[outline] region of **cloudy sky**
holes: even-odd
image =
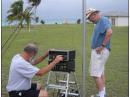
[[[62,19],[67,18],[71,19],[80,18],[82,15],[82,0],[41,0],[41,2],[37,9],[37,16],[38,16],[43,19]],[[87,8],[95,8],[100,10],[104,12],[115,11],[123,11],[128,12],[128,0],[86,0]],[[2,19],[6,19],[4,18],[8,15],[6,13],[9,8],[11,3],[17,0],[2,0]],[[24,0],[25,6],[27,2],[27,1],[28,0]]]

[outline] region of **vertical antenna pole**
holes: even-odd
[[[85,16],[86,8],[86,0],[82,0],[82,27],[83,25],[82,32],[82,97],[86,97],[86,14]]]

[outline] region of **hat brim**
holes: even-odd
[[[101,11],[97,10],[92,12],[91,12],[87,14],[86,15],[86,19],[87,19],[94,13],[99,12]]]

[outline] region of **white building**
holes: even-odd
[[[117,26],[128,26],[128,17],[129,19],[128,14],[127,12],[107,12],[109,13],[104,13],[103,15],[109,18],[112,23],[112,25]]]

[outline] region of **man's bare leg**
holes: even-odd
[[[39,97],[48,97],[48,92],[44,90],[40,90]]]
[[[103,89],[106,95],[105,83],[105,75],[103,74],[102,73],[101,77],[103,81],[104,87]]]
[[[98,89],[98,91],[102,91],[104,87],[104,83],[101,77],[94,77],[96,85],[96,86]]]
[[[105,93],[106,93],[105,90],[105,77],[103,73],[101,76],[102,77],[94,77],[97,89],[98,89],[99,93],[97,93],[101,96],[99,97],[104,97]]]

